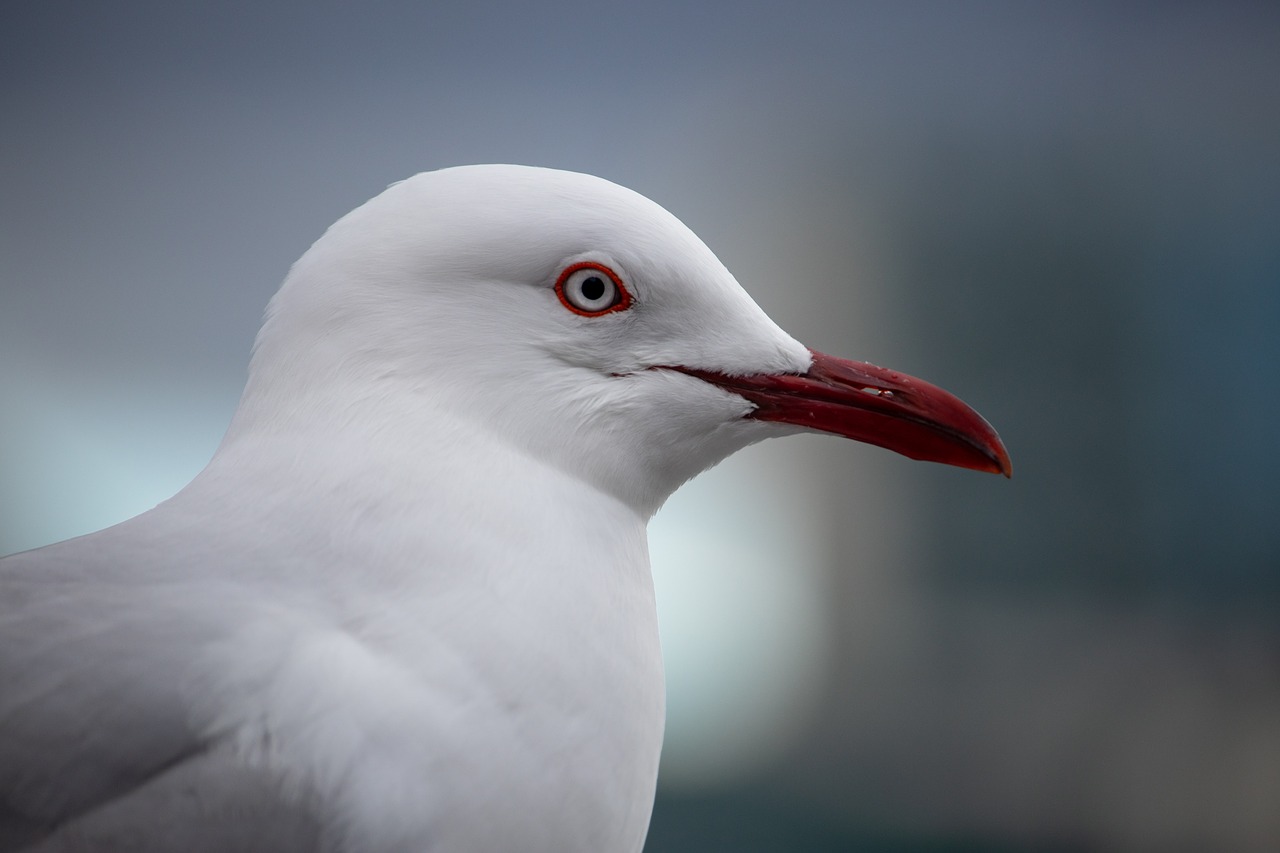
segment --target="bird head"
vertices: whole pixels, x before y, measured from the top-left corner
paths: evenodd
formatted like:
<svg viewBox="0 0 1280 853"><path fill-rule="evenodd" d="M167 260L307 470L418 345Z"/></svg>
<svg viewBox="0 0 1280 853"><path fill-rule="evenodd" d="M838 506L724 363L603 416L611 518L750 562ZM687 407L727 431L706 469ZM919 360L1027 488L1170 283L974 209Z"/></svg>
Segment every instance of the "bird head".
<svg viewBox="0 0 1280 853"><path fill-rule="evenodd" d="M914 458L1009 474L1009 457L993 429L972 409L945 391L903 374L814 352L783 331L759 308L705 244L667 210L628 189L589 175L521 166L467 166L420 174L393 186L333 225L295 265L270 306L255 348L248 388L229 437L267 430L364 428L367 435L421 436L423 442L407 452L447 453L463 433L499 441L651 513L682 482L748 444L788 432L815 430L866 441Z"/></svg>

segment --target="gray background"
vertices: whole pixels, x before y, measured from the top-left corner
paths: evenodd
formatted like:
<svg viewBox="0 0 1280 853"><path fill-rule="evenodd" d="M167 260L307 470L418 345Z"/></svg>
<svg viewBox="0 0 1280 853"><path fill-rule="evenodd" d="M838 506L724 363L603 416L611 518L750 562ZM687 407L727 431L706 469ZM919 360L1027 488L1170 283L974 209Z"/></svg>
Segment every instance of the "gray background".
<svg viewBox="0 0 1280 853"><path fill-rule="evenodd" d="M1280 10L1267 4L707 3L114 3L8 0L0 19L0 554L114 524L173 493L205 463L233 411L261 310L291 262L336 218L393 181L422 170L469 162L522 162L593 172L652 196L700 233L778 323L812 346L917 373L962 395L1000 428L1016 464L1013 481L931 466L813 435L754 448L681 492L655 522L655 553L672 671L670 736L649 850L807 850L1280 849L1280 322Z"/></svg>

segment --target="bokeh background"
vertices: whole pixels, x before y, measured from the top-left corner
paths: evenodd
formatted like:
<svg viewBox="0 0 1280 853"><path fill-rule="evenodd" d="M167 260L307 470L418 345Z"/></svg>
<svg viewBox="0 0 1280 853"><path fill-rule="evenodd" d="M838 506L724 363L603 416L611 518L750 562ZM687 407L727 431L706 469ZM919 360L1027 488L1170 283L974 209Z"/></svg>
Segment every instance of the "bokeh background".
<svg viewBox="0 0 1280 853"><path fill-rule="evenodd" d="M679 492L653 523L654 553L670 673L670 730L648 851L899 850L1280 850L1280 42L1280 5L1257 3L257 3L5 1L0 18L0 553L95 530L141 511L179 489L209 458L234 408L261 310L291 262L338 216L409 173L467 162L521 162L593 172L652 196L699 232L777 322L814 347L919 374L962 395L1000 428L1016 463L1013 481L911 462L879 450L811 435L752 448Z"/></svg>

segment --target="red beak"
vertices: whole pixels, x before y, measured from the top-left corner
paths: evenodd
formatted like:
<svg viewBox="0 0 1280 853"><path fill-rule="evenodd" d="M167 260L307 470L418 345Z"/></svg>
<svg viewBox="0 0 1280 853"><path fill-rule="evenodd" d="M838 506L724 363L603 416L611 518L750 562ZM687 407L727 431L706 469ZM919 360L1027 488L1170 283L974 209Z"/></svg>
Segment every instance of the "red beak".
<svg viewBox="0 0 1280 853"><path fill-rule="evenodd" d="M914 377L865 363L854 362L812 351L813 364L804 375L755 375L734 377L712 372L681 367L673 368L742 396L757 406L749 417L788 424L847 437L892 450L910 458L1011 476L1011 464L1007 451L994 429L973 409L949 392Z"/></svg>

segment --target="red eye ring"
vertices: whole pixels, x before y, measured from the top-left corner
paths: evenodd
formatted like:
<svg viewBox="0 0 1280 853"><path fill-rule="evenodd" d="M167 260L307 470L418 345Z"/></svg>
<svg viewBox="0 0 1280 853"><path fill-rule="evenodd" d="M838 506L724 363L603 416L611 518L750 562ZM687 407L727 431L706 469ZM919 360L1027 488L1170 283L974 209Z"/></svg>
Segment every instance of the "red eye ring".
<svg viewBox="0 0 1280 853"><path fill-rule="evenodd" d="M597 262L585 261L570 265L561 272L555 284L555 292L564 306L580 316L597 317L610 313L627 310L631 304L631 297L620 277L612 270ZM588 285L593 288L598 285L602 288L598 296L592 296L583 289ZM599 273L604 275L583 275L583 273Z"/></svg>

